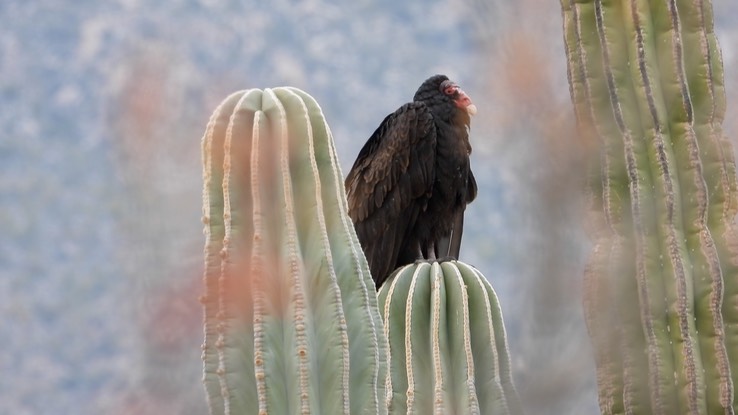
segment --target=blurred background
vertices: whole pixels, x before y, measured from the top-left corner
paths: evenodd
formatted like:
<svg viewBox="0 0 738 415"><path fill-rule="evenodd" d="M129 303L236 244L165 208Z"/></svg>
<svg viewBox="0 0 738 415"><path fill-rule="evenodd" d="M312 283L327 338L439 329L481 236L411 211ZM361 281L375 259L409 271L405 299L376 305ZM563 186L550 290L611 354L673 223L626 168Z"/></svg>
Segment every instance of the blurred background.
<svg viewBox="0 0 738 415"><path fill-rule="evenodd" d="M580 285L589 246L582 222L581 178L593 146L576 138L569 96L558 0L338 1L323 0L244 2L228 0L173 0L161 3L132 0L5 0L0 3L0 221L0 414L202 414L207 412L201 380L202 313L197 299L202 287L202 252L200 140L211 111L228 93L245 88L290 85L304 89L319 101L335 136L343 171L347 172L362 145L386 114L410 100L422 80L442 72L459 82L480 109L472 123L473 167L480 186L479 197L468 209L462 259L482 269L497 291L505 314L516 384L528 414L590 414L598 412L590 347L582 319ZM725 63L729 114L725 127L730 137L736 137L738 96L738 4L732 0L712 0Z"/></svg>

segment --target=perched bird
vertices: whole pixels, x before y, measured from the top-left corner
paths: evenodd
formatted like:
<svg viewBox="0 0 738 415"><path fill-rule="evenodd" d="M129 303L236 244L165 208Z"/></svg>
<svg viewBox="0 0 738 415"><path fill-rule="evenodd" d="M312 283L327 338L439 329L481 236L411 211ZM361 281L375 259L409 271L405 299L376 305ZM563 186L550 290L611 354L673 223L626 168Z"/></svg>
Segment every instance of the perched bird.
<svg viewBox="0 0 738 415"><path fill-rule="evenodd" d="M402 106L384 119L362 148L345 181L350 215L371 270L377 290L395 268L423 259L458 259L462 235L464 209L477 195L477 184L470 168L471 146L469 140L470 119L476 112L476 108L469 97L453 82L444 75L435 75L424 81L415 94L413 101Z"/></svg>

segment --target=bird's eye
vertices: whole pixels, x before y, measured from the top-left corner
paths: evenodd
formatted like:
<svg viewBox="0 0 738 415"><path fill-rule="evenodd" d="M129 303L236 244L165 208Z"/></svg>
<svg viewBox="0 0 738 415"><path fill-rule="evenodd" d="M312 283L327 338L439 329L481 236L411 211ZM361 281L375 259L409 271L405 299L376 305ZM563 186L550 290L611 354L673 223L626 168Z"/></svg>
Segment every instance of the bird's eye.
<svg viewBox="0 0 738 415"><path fill-rule="evenodd" d="M458 88L459 87L453 86L449 86L444 89L444 93L447 95L453 95L457 92Z"/></svg>

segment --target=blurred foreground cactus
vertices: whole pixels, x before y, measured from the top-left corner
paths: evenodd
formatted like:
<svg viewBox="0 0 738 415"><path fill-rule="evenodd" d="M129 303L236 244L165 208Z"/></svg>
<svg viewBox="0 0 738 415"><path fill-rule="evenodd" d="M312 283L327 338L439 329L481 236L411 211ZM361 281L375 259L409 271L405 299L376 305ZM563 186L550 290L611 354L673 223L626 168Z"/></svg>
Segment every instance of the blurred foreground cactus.
<svg viewBox="0 0 738 415"><path fill-rule="evenodd" d="M570 90L581 132L599 140L600 161L590 183L593 207L598 211L591 224L595 247L585 278L585 312L596 355L600 407L603 413L664 414L734 414L736 408L734 386L738 377L738 270L736 266L733 222L736 211L736 175L733 149L720 128L725 112L722 62L713 29L712 7L709 0L583 0L562 0Z"/></svg>
<svg viewBox="0 0 738 415"><path fill-rule="evenodd" d="M420 263L399 268L379 290L379 304L385 324L384 328L390 345L390 372L387 379L387 404L391 414L518 414L522 412L512 381L509 355L501 311L495 292L482 274L472 267L461 262L454 261L439 263Z"/></svg>
<svg viewBox="0 0 738 415"><path fill-rule="evenodd" d="M381 414L385 411L386 344L373 283L346 209L343 181L329 129L318 105L308 94L293 88L238 91L223 101L212 116L203 139L205 251L205 293L202 298L205 324L205 340L203 345L204 379L211 414Z"/></svg>

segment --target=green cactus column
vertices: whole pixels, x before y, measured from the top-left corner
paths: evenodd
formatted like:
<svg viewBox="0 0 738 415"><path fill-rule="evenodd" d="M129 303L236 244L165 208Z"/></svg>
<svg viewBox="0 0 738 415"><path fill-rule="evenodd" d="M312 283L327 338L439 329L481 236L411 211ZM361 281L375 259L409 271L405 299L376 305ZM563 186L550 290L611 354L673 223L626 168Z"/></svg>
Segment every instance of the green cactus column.
<svg viewBox="0 0 738 415"><path fill-rule="evenodd" d="M736 171L731 145L723 135L721 126L725 112L722 63L713 28L712 6L709 0L561 0L570 89L580 130L600 143L600 158L590 180L594 250L585 277L585 312L596 355L600 407L603 413L662 414L735 414L735 386L738 374L738 270L735 259Z"/></svg>
<svg viewBox="0 0 738 415"><path fill-rule="evenodd" d="M294 88L260 89L237 92L225 99L213 113L203 139L203 206L206 240L203 306L204 310L205 338L203 346L204 380L211 414L385 414L386 344L372 280L346 210L343 180L330 132L318 104L308 95Z"/></svg>
<svg viewBox="0 0 738 415"><path fill-rule="evenodd" d="M482 274L472 267L461 262L453 261L440 263L422 263L406 266L396 271L379 291L379 303L385 323L384 327L390 346L390 370L387 376L387 404L390 414L482 414L497 415L522 413L512 381L509 356L501 311L495 292Z"/></svg>

